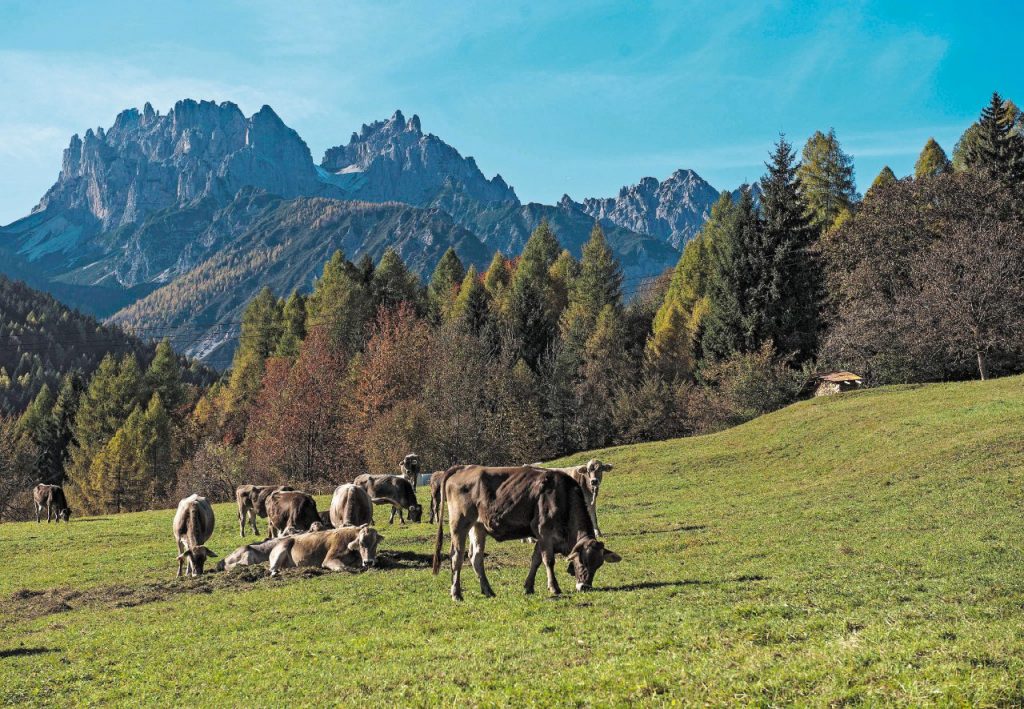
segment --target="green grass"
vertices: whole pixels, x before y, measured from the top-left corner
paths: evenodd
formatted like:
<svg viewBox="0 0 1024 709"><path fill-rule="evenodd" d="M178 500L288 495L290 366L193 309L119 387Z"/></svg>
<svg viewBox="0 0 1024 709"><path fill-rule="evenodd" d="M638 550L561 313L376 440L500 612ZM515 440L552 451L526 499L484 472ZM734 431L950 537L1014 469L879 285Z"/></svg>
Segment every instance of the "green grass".
<svg viewBox="0 0 1024 709"><path fill-rule="evenodd" d="M388 568L361 574L212 574L195 581L176 581L170 510L72 522L69 526L0 525L4 570L0 580L0 699L9 703L255 704L468 705L791 704L863 703L1013 705L1024 704L1024 378L989 382L881 389L805 402L717 435L605 450L596 455L614 464L598 507L609 546L625 558L598 571L595 592L550 599L540 578L536 597L521 593L531 548L521 543L489 544L488 565L498 599L483 599L471 569L464 576L466 601L459 606L448 598L449 573L433 577L426 566L433 531L426 524L391 529L379 508L384 552L401 553ZM221 505L211 547L222 555L238 545L233 507ZM557 568L563 587L571 587L561 561Z"/></svg>

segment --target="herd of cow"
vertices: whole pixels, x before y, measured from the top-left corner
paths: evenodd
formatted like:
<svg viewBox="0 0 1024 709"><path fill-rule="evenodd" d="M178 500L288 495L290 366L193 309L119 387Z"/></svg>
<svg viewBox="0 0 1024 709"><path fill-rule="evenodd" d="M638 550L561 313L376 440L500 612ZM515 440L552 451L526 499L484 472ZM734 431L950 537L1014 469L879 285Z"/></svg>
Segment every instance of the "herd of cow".
<svg viewBox="0 0 1024 709"><path fill-rule="evenodd" d="M591 589L596 570L606 562L619 562L621 557L604 547L597 522L596 503L604 473L613 467L593 459L586 464L568 468L548 468L537 464L514 467L458 465L430 475L430 521L438 524L432 567L435 574L440 570L444 535L443 512L447 504L451 541L452 599L462 600L461 569L467 553L485 597L495 596L484 571L485 543L488 535L497 541L528 540L534 543L531 566L524 584L526 593L533 593L536 574L543 562L551 594L561 593L554 571L555 554L567 556L569 572L580 591ZM268 563L272 577L283 569L314 566L332 570L375 566L378 544L384 539L373 526L373 505L391 506L390 524L398 514L400 521L421 522L422 508L415 497L421 464L417 454L408 454L400 464L401 475L363 475L335 489L328 512L318 512L313 496L286 486L241 485L236 492L240 534L244 539L247 523L258 536L257 518L267 519L268 538L261 542L243 545L216 564L219 571L239 566ZM194 494L179 502L173 521L173 531L178 550L178 575L202 575L207 558L218 556L204 545L214 533L214 511L207 498ZM51 513L67 522L71 513L61 487L41 484L34 489L37 523L45 506L49 523Z"/></svg>

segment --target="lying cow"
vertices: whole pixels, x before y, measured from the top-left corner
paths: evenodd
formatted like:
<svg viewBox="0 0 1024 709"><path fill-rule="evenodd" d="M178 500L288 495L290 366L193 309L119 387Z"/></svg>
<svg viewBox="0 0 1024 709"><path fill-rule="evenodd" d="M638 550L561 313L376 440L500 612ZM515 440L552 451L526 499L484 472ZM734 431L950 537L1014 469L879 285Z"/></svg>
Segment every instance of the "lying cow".
<svg viewBox="0 0 1024 709"><path fill-rule="evenodd" d="M334 528L349 527L357 527L367 524L373 525L373 503L368 493L363 487L352 484L344 484L337 487L333 495L329 513L331 522Z"/></svg>
<svg viewBox="0 0 1024 709"><path fill-rule="evenodd" d="M345 567L359 567L368 568L375 565L377 548L383 537L372 527L368 525L357 527L348 527L320 532L300 534L283 539L270 553L270 571L272 576L278 575L282 569L297 567L320 567L332 570L340 570Z"/></svg>
<svg viewBox="0 0 1024 709"><path fill-rule="evenodd" d="M419 456L414 453L407 454L400 464L400 468L402 477L409 481L415 491L418 486L418 478L421 468L421 462Z"/></svg>
<svg viewBox="0 0 1024 709"><path fill-rule="evenodd" d="M173 522L173 530L179 554L177 558L178 564L177 576L182 576L183 566L187 564L186 575L197 576L202 574L206 559L218 556L204 545L214 531L214 512L207 498L194 494L179 502Z"/></svg>
<svg viewBox="0 0 1024 709"><path fill-rule="evenodd" d="M429 523L433 523L440 518L441 496L441 482L446 471L436 471L430 476L429 486L431 499L430 504Z"/></svg>
<svg viewBox="0 0 1024 709"><path fill-rule="evenodd" d="M294 527L302 531L310 530L315 524L318 530L322 524L314 499L306 493L295 491L277 491L267 496L266 507L268 523L268 536L273 537L282 536L284 530L290 527Z"/></svg>
<svg viewBox="0 0 1024 709"><path fill-rule="evenodd" d="M388 524L392 523L397 512L401 524L405 523L402 510L408 510L410 522L421 522L422 508L418 503L411 483L403 477L394 475L377 475L361 474L353 481L355 485L362 487L368 494L374 504L388 504L392 506L392 510Z"/></svg>
<svg viewBox="0 0 1024 709"><path fill-rule="evenodd" d="M483 564L487 534L501 541L533 537L537 539L529 572L523 586L527 594L533 593L536 573L542 561L546 568L549 591L554 595L561 592L554 574L555 553L568 556L570 574L575 575L577 591L591 589L595 572L605 562L619 562L622 558L597 540L581 486L572 478L557 472L528 467L489 467L473 465L449 467L442 479L442 509L447 500L451 537L452 599L462 600L461 573L467 534L472 542L471 562L480 582L483 595L490 598L495 595L486 577ZM442 517L440 513L433 562L433 574L439 572L444 531Z"/></svg>
<svg viewBox="0 0 1024 709"><path fill-rule="evenodd" d="M61 486L40 483L33 488L33 500L35 508L37 523L39 523L43 507L46 507L46 522L50 523L51 511L55 522L64 521L69 522L71 511Z"/></svg>
<svg viewBox="0 0 1024 709"><path fill-rule="evenodd" d="M277 491L291 491L295 488L285 485L267 486L246 485L239 486L236 490L236 500L238 507L238 516L240 527L240 536L245 537L245 526L247 519L250 523L254 535L259 534L256 522L257 517L267 518L266 501L270 494Z"/></svg>
<svg viewBox="0 0 1024 709"><path fill-rule="evenodd" d="M248 566L267 562L273 548L287 537L283 536L276 538L271 538L261 542L241 546L219 562L216 567L218 571L227 571L239 566Z"/></svg>
<svg viewBox="0 0 1024 709"><path fill-rule="evenodd" d="M547 467L540 463L534 464L530 467L556 471L568 475L578 482L583 490L588 510L594 525L595 531L598 536L603 536L599 527L596 511L596 501L603 478L604 473L613 469L613 465L603 463L595 459L592 459L585 464L571 467L555 468Z"/></svg>

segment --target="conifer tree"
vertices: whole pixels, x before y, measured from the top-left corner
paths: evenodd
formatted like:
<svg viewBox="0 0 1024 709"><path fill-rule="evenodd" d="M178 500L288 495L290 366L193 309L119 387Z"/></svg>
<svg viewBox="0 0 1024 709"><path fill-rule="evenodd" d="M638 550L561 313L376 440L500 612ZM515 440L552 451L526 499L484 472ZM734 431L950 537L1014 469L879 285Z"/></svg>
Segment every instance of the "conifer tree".
<svg viewBox="0 0 1024 709"><path fill-rule="evenodd" d="M395 307L404 302L409 303L417 312L422 313L422 305L421 286L417 277L407 267L395 249L389 247L384 253L373 274L372 287L375 308L384 307L390 309Z"/></svg>
<svg viewBox="0 0 1024 709"><path fill-rule="evenodd" d="M542 222L527 241L508 290L507 315L508 324L518 341L520 357L536 372L541 356L550 344L556 332L557 314L552 311L552 284L549 270L560 252L557 242L546 222Z"/></svg>
<svg viewBox="0 0 1024 709"><path fill-rule="evenodd" d="M631 368L626 349L622 345L625 335L625 329L619 308L612 302L604 306L586 343L577 394L582 432L581 449L602 447L611 443L615 432L613 405L618 392L631 383Z"/></svg>
<svg viewBox="0 0 1024 709"><path fill-rule="evenodd" d="M929 177L952 172L952 165L945 152L934 138L929 138L921 152L915 164L915 178Z"/></svg>
<svg viewBox="0 0 1024 709"><path fill-rule="evenodd" d="M57 400L45 382L36 396L17 421L17 434L28 439L37 455L33 463L32 477L38 482L56 483L60 481L60 460L61 456L60 443L53 418L53 410Z"/></svg>
<svg viewBox="0 0 1024 709"><path fill-rule="evenodd" d="M567 307L570 297L570 292L580 271L580 265L568 250L563 249L549 270L549 274L551 278L553 293L552 312L561 312Z"/></svg>
<svg viewBox="0 0 1024 709"><path fill-rule="evenodd" d="M493 303L498 304L502 303L504 298L506 289L510 282L509 270L507 262L501 251L496 251L488 268L485 273L484 286L488 293Z"/></svg>
<svg viewBox="0 0 1024 709"><path fill-rule="evenodd" d="M74 423L80 399L84 390L85 385L80 375L76 372L71 372L63 377L51 415L55 446L60 455L53 461L54 466L53 470L54 480L63 481L66 476L66 471L71 452L71 448L75 441L74 432Z"/></svg>
<svg viewBox="0 0 1024 709"><path fill-rule="evenodd" d="M569 306L580 308L591 325L595 324L599 315L606 307L621 308L622 294L622 271L609 246L603 231L599 224L595 223L589 239L583 247L578 277L573 280L569 295Z"/></svg>
<svg viewBox="0 0 1024 709"><path fill-rule="evenodd" d="M801 161L797 171L803 198L811 224L819 234L830 228L843 209L850 209L857 199L852 158L843 151L832 128L827 134L817 131L809 138L803 149Z"/></svg>
<svg viewBox="0 0 1024 709"><path fill-rule="evenodd" d="M306 328L307 313L305 296L294 290L282 307L283 320L282 325L282 333L274 352L274 356L293 358L298 356L301 343L305 338L307 333Z"/></svg>
<svg viewBox="0 0 1024 709"><path fill-rule="evenodd" d="M283 330L281 305L269 287L264 287L247 306L243 314L238 346L233 359L227 394L227 415L232 418L239 416L244 423L246 409L257 393L264 373L266 359L275 351Z"/></svg>
<svg viewBox="0 0 1024 709"><path fill-rule="evenodd" d="M1024 193L1024 138L1016 128L1017 118L1015 108L1006 104L998 93L994 92L988 106L984 108L977 124L978 128L975 139L965 147L964 161L967 169L975 171L1004 186L1019 199Z"/></svg>
<svg viewBox="0 0 1024 709"><path fill-rule="evenodd" d="M451 307L459 291L460 286L465 276L465 269L461 260L453 248L449 247L438 263L431 277L427 292L429 313L432 320L436 323L449 319Z"/></svg>
<svg viewBox="0 0 1024 709"><path fill-rule="evenodd" d="M186 395L182 381L178 360L168 341L164 340L158 344L154 357L144 376L144 383L147 391L159 395L161 399L170 410L175 411L184 404Z"/></svg>
<svg viewBox="0 0 1024 709"><path fill-rule="evenodd" d="M868 191L868 194L877 189L886 187L896 183L898 179L891 169L886 164L873 181Z"/></svg>
<svg viewBox="0 0 1024 709"><path fill-rule="evenodd" d="M490 325L491 317L491 312L488 293L477 273L476 267L471 265L462 281L457 297L451 309L451 320L475 335L480 335Z"/></svg>
<svg viewBox="0 0 1024 709"><path fill-rule="evenodd" d="M307 303L308 319L308 330L317 327L324 329L332 345L343 347L350 352L356 352L365 341L367 323L374 314L370 293L370 283L364 280L366 273L347 261L341 251L336 251L324 267L322 275L316 282ZM372 280L373 268L368 276Z"/></svg>

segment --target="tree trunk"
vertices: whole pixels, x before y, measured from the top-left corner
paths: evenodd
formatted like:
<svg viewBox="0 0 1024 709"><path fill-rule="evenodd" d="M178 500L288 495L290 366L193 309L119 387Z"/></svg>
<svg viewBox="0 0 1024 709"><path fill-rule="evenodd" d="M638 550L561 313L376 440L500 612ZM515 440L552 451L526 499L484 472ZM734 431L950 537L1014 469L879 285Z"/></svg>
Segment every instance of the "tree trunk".
<svg viewBox="0 0 1024 709"><path fill-rule="evenodd" d="M979 373L981 381L986 381L986 372L985 368L984 355L982 351L978 349L977 354L977 360Z"/></svg>

